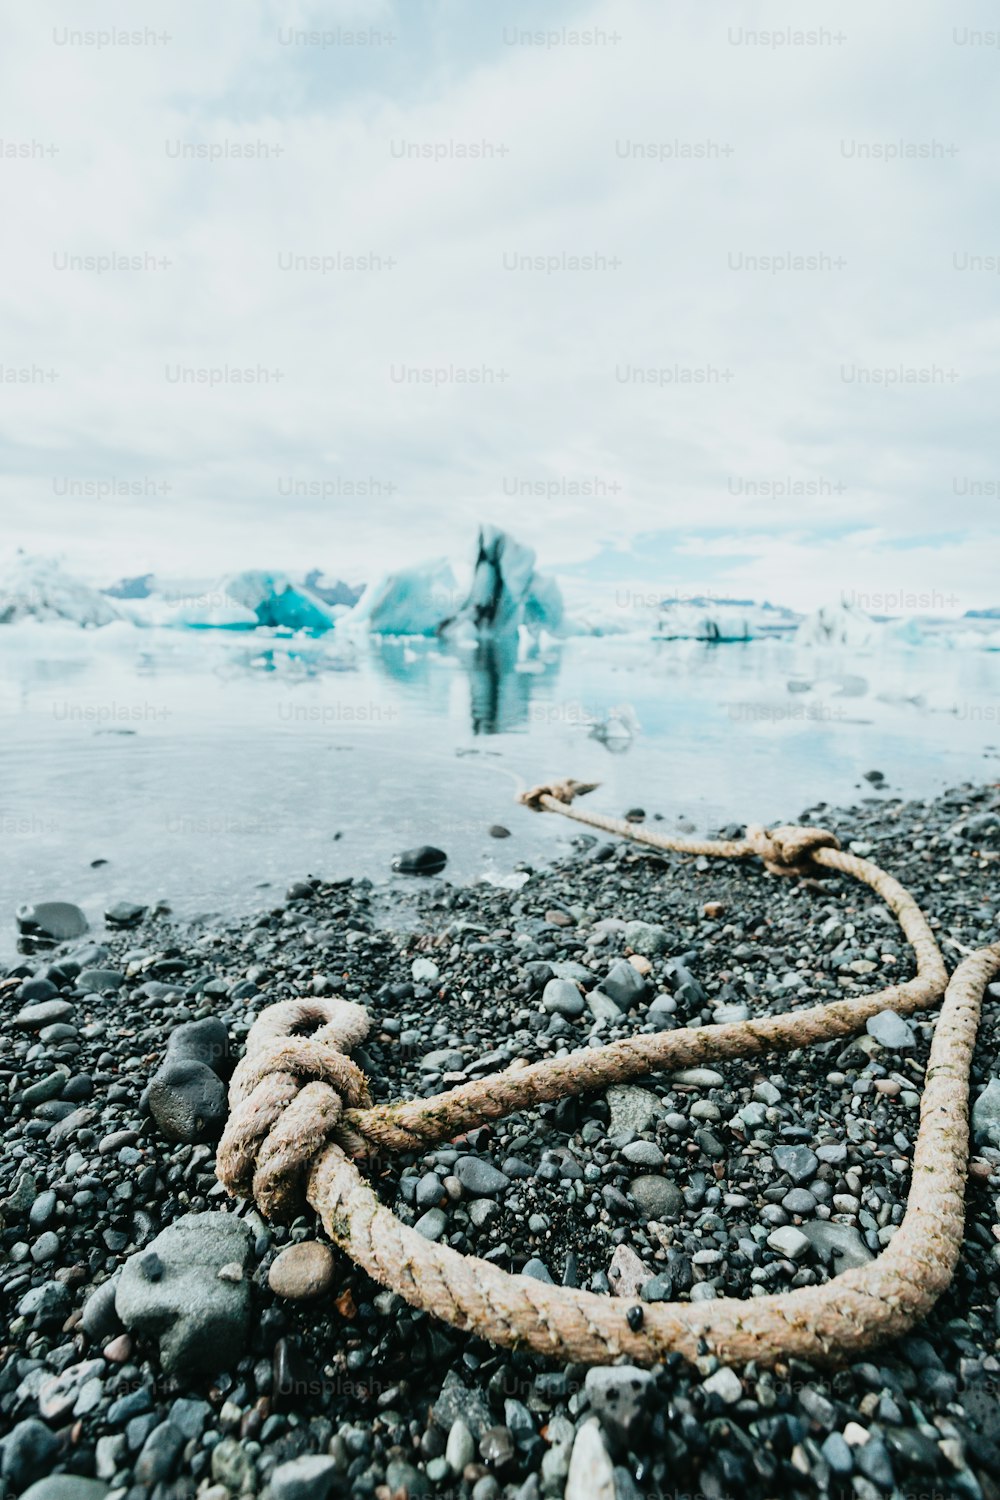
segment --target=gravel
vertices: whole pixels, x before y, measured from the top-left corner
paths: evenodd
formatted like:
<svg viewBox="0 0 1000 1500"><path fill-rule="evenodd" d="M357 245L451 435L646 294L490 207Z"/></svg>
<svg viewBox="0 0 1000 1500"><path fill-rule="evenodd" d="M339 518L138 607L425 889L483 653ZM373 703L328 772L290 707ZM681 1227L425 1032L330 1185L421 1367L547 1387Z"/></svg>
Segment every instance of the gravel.
<svg viewBox="0 0 1000 1500"><path fill-rule="evenodd" d="M334 992L367 1004L375 1023L360 1060L377 1100L432 1095L460 1080L632 1035L709 1023L720 1014L787 1012L909 977L914 965L895 923L867 889L837 877L807 882L772 879L754 865L658 855L581 836L559 865L529 874L521 889L454 888L431 876L390 886L304 879L246 923L177 925L154 911L61 945L25 928L23 959L0 976L0 1290L11 1311L0 1366L0 1468L6 1495L58 1500L263 1496L283 1500L410 1493L510 1500L687 1494L709 1497L953 1495L968 1500L1000 1495L1000 1251L993 1230L1000 1187L1000 985L991 989L973 1065L973 1156L962 1257L951 1289L912 1335L829 1372L791 1361L772 1371L673 1358L647 1372L624 1365L587 1370L493 1347L413 1310L327 1246L312 1215L280 1227L226 1198L213 1174L218 1117L178 1137L148 1112L151 1081L169 1056L224 1080L254 1018L273 999ZM509 1270L627 1300L630 1316L657 1301L751 1297L819 1282L884 1250L903 1214L933 1012L903 1021L883 1012L862 1035L793 1054L718 1062L542 1106L418 1153L391 1154L370 1164L379 1198L423 1234ZM997 791L967 787L907 805L884 794L850 809L813 808L811 818L859 845L911 889L932 921L948 962L997 937ZM192 1022L219 1043L207 1052L185 1052Z"/></svg>

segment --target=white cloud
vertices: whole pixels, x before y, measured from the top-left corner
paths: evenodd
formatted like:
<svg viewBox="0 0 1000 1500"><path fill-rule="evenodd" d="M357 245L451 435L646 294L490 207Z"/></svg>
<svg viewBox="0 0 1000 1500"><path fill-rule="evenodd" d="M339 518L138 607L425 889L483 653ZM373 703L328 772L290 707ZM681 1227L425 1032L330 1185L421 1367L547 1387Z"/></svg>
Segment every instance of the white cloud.
<svg viewBox="0 0 1000 1500"><path fill-rule="evenodd" d="M34 550L60 540L67 557L89 573L315 562L353 576L424 553L452 551L482 516L504 521L551 562L578 562L605 542L658 531L723 538L728 580L794 602L822 582L848 589L859 562L849 543L802 544L803 528L879 526L886 537L870 554L876 572L894 538L973 533L996 514L977 483L998 479L994 439L997 381L996 276L954 268L953 255L1000 253L990 214L996 180L995 53L953 42L954 12L942 1L845 1L827 15L782 1L714 6L623 0L538 13L521 5L351 4L175 0L136 11L118 2L86 22L67 0L13 13L2 66L5 139L58 146L58 156L0 162L9 223L0 293L4 367L59 371L59 378L0 385L5 536ZM960 541L899 554L906 575L958 574L990 593L981 546ZM397 40L363 48L279 45L278 27L380 26ZM593 46L506 46L507 19L518 25L599 28L621 41ZM322 274L282 269L281 257L368 253L398 262L392 270ZM57 45L61 30L149 27L172 40L133 48ZM618 257L618 269L544 272L504 270L504 255ZM149 255L172 264L129 274L55 269L62 255ZM256 385L185 386L166 377L176 368L228 367L283 373ZM401 161L394 150L485 142L492 160ZM392 378L402 368L494 372L487 384L410 384ZM747 46L745 28L822 30L823 46ZM153 492L102 499L56 492L72 479L149 484ZM635 144L709 143L714 160L634 159ZM743 256L824 256L818 272L731 269ZM858 146L926 144L930 160L858 161ZM929 371L926 382L889 388L843 376L856 372ZM230 151L223 162L175 159L198 143ZM560 482L550 498L509 492L525 479ZM382 491L367 504L335 492L372 478ZM816 498L780 494L785 478L820 481ZM990 27L990 6L970 0L960 25ZM290 481L320 486L318 496L287 494ZM254 142L273 156L232 159ZM634 370L664 372L639 384Z"/></svg>

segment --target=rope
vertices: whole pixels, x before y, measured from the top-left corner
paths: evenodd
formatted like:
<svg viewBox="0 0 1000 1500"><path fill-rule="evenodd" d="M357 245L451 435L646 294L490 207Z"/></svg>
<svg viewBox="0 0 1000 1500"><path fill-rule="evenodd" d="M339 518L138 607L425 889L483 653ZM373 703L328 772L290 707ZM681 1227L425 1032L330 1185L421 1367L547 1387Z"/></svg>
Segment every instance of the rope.
<svg viewBox="0 0 1000 1500"><path fill-rule="evenodd" d="M841 849L832 833L813 827L750 828L740 841L674 840L627 822L572 807L573 798L594 788L566 780L533 788L519 797L530 808L554 812L656 849L727 858L759 857L774 873L813 875L832 869L868 884L893 911L916 957L916 977L880 991L780 1016L640 1036L483 1078L428 1099L371 1107L365 1077L346 1055L368 1032L365 1008L333 997L287 1001L270 1007L255 1021L230 1086L231 1113L218 1153L217 1175L234 1197L253 1195L263 1214L288 1219L312 1205L331 1239L375 1280L449 1323L504 1346L525 1347L569 1362L608 1363L622 1355L647 1366L676 1350L690 1359L711 1351L727 1362L774 1364L793 1356L821 1363L842 1359L902 1333L927 1312L950 1281L961 1248L968 1141L969 1071L985 985L1000 967L1000 943L967 957L950 980L928 922L910 893L878 866ZM360 1171L356 1160L385 1149L416 1150L518 1109L696 1063L809 1046L855 1033L881 1009L905 1014L930 1006L945 994L932 1041L906 1213L887 1249L867 1266L842 1273L824 1285L760 1298L648 1305L635 1329L624 1301L539 1282L428 1241L382 1205Z"/></svg>

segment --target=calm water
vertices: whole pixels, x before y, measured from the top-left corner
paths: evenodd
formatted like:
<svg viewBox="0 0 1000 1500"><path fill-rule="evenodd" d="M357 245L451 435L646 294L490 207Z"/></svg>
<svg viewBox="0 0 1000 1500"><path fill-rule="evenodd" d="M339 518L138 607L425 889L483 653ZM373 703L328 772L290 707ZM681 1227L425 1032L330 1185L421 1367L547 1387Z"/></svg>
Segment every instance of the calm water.
<svg viewBox="0 0 1000 1500"><path fill-rule="evenodd" d="M1000 655L933 647L868 654L809 651L782 639L714 647L688 642L577 641L525 663L495 650L450 653L434 643L305 641L229 634L24 626L0 631L0 674L7 772L0 793L5 855L0 872L0 951L13 950L15 907L22 901L62 898L80 903L96 924L110 899L167 900L178 914L243 912L267 905L294 877L357 874L389 879L391 855L405 847L429 841L447 850L452 880L498 877L554 855L578 830L561 819L530 814L512 803L518 782L566 774L603 783L591 805L615 813L637 804L702 831L728 821L789 819L820 799L840 803L871 792L861 773L877 767L897 795L924 794L964 779L995 779L1000 768ZM506 841L487 834L497 821L512 830Z"/></svg>

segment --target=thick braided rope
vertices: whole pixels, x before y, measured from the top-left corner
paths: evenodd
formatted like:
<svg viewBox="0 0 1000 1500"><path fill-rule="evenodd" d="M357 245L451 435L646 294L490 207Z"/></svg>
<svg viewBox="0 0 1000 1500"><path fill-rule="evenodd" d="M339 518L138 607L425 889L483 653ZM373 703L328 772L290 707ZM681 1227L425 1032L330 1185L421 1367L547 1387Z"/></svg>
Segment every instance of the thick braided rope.
<svg viewBox="0 0 1000 1500"><path fill-rule="evenodd" d="M950 1280L961 1242L968 1135L968 1073L984 985L1000 963L1000 946L979 951L962 965L950 983L932 1046L907 1213L888 1250L867 1268L845 1273L824 1286L766 1298L649 1306L639 1332L629 1326L624 1305L586 1292L548 1286L430 1243L383 1207L342 1148L358 1153L365 1143L412 1148L537 1102L601 1087L665 1067L802 1046L852 1033L882 1008L911 1012L939 998L947 975L929 926L910 894L876 865L839 850L832 835L817 829L749 830L746 840L700 842L667 839L626 822L570 809L571 796L591 788L562 782L527 794L522 800L658 848L735 858L756 854L783 872L803 873L818 865L862 879L893 909L917 957L917 977L881 992L764 1020L640 1037L496 1075L427 1100L367 1109L365 1081L341 1050L363 1039L368 1024L364 1009L339 1001L286 1002L265 1011L252 1028L230 1092L234 1110L219 1150L218 1175L233 1194L252 1189L263 1212L282 1217L300 1209L302 1186L332 1238L376 1279L437 1316L499 1343L594 1363L623 1355L651 1364L673 1349L692 1356L709 1348L728 1359L773 1363L794 1354L817 1360L835 1358L902 1332L926 1311ZM318 1031L289 1045L288 1035L320 1022ZM296 1095L298 1074L328 1080L310 1083Z"/></svg>

